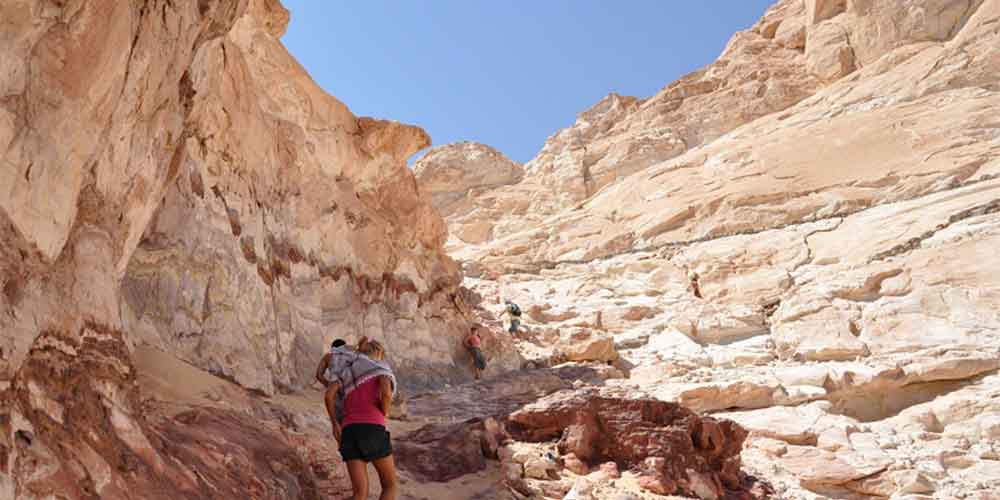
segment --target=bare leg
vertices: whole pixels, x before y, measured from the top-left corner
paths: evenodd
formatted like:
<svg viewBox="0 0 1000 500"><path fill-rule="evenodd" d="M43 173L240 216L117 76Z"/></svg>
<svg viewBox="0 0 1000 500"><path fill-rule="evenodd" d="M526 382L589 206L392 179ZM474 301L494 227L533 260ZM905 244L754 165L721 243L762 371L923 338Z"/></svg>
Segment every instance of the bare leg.
<svg viewBox="0 0 1000 500"><path fill-rule="evenodd" d="M346 464L353 491L353 495L352 500L368 500L368 477L367 464L361 460L349 460Z"/></svg>
<svg viewBox="0 0 1000 500"><path fill-rule="evenodd" d="M480 371L477 366L476 363L476 357L474 352L470 349L469 351L472 363L472 367L474 372L474 379L478 380L480 377Z"/></svg>
<svg viewBox="0 0 1000 500"><path fill-rule="evenodd" d="M391 455L372 462L378 474L382 490L380 495L379 500L396 500L398 493L398 484L396 471L393 456Z"/></svg>

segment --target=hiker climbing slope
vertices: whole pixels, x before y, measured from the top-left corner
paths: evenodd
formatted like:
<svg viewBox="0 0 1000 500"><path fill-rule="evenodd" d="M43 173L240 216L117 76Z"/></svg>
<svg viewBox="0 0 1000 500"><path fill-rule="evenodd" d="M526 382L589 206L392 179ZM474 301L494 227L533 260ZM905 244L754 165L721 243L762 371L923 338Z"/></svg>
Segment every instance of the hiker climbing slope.
<svg viewBox="0 0 1000 500"><path fill-rule="evenodd" d="M470 331L464 340L464 344L469 352L472 359L475 379L480 379L482 371L485 369L486 365L485 357L481 349L482 339L479 334L478 327L474 325L470 329Z"/></svg>
<svg viewBox="0 0 1000 500"><path fill-rule="evenodd" d="M338 363L343 363L342 359L347 356L350 356L353 351L343 339L335 339L331 345L331 350L322 357L316 371L315 377L325 388L329 388L332 381L326 378L327 371L330 367L331 361L335 356L338 358ZM343 391L339 391L334 403L336 417L338 422L342 422L344 417L344 406Z"/></svg>
<svg viewBox="0 0 1000 500"><path fill-rule="evenodd" d="M339 450L345 462L352 487L354 500L368 499L368 463L374 464L382 489L379 500L394 500L398 494L398 484L390 437L386 427L386 421L396 386L395 376L385 360L385 350L381 343L363 337L355 352L332 353L324 379L331 381L324 395L325 405L331 421L332 433L339 445ZM337 417L334 404L340 392L344 393L344 414L342 422Z"/></svg>
<svg viewBox="0 0 1000 500"><path fill-rule="evenodd" d="M522 312L518 305L514 303L509 299L505 299L505 309L503 314L509 315L510 321L509 333L517 335L520 327Z"/></svg>

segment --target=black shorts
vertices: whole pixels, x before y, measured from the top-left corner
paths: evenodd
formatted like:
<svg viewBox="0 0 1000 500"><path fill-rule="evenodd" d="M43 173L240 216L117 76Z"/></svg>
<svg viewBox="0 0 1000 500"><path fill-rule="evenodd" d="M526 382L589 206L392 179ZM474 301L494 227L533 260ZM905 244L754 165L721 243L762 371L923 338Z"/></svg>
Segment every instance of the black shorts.
<svg viewBox="0 0 1000 500"><path fill-rule="evenodd" d="M474 347L470 347L468 348L471 353L473 357L475 367L480 370L484 370L486 366L486 361L484 356L480 348Z"/></svg>
<svg viewBox="0 0 1000 500"><path fill-rule="evenodd" d="M341 443L339 450L344 461L359 460L370 462L392 455L392 450L389 433L384 426L373 424L351 424L343 428Z"/></svg>

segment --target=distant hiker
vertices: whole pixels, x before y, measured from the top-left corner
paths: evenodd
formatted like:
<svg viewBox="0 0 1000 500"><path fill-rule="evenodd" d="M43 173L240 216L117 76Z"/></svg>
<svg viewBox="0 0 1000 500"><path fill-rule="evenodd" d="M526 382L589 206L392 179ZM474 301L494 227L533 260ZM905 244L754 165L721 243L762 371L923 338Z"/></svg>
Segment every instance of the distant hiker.
<svg viewBox="0 0 1000 500"><path fill-rule="evenodd" d="M344 350L332 351L325 378L331 382L325 394L325 404L331 422L332 432L339 445L339 450L345 462L352 485L354 500L366 500L368 496L368 476L367 463L371 462L376 468L382 489L379 500L395 500L399 492L389 433L385 426L396 384L391 368L384 361L385 350L381 343L363 337L355 352ZM342 423L337 419L334 405L337 397L342 391L344 395L344 415Z"/></svg>
<svg viewBox="0 0 1000 500"><path fill-rule="evenodd" d="M477 326L472 326L464 341L465 346L469 352L473 362L474 372L474 378L477 380L481 378L481 372L485 369L486 365L485 357L481 350L482 340L479 334Z"/></svg>
<svg viewBox="0 0 1000 500"><path fill-rule="evenodd" d="M330 385L331 381L326 378L326 373L329 367L330 361L333 356L343 350L346 353L352 351L343 339L337 338L331 344L331 351L325 354L321 359L316 371L316 379L327 389ZM343 408L344 410L343 392L339 392L335 402L335 412L338 422L342 421L344 417Z"/></svg>
<svg viewBox="0 0 1000 500"><path fill-rule="evenodd" d="M701 299L703 298L700 288L700 277L696 272L691 274L690 279L690 289L695 297Z"/></svg>
<svg viewBox="0 0 1000 500"><path fill-rule="evenodd" d="M516 335L518 333L520 325L522 313L518 305L514 303L509 299L505 299L505 310L503 314L509 315L510 321L509 333Z"/></svg>

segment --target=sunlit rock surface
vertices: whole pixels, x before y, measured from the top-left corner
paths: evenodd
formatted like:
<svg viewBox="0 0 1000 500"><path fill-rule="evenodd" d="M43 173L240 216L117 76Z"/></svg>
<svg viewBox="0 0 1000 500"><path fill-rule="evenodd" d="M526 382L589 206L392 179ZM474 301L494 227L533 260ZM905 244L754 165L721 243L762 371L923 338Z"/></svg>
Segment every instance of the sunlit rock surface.
<svg viewBox="0 0 1000 500"><path fill-rule="evenodd" d="M1000 219L1000 3L996 1L810 1L778 1L753 28L735 35L718 61L671 84L647 100L612 94L580 115L573 126L552 135L539 155L527 163L522 181L478 192L466 210L445 215L451 228L489 222L495 237L484 241L450 238L448 246L466 269L466 284L484 297L510 297L527 312L521 352L539 364L560 360L558 344L568 338L611 335L620 358L614 365L629 377L607 383L734 419L750 430L743 463L772 482L783 498L807 498L924 495L934 498L986 498L1000 487L998 452L989 438L1000 397L996 374L1000 361L1000 282L997 277ZM482 211L476 199L497 207L524 205L505 214ZM484 308L499 315L503 304L487 300Z"/></svg>

